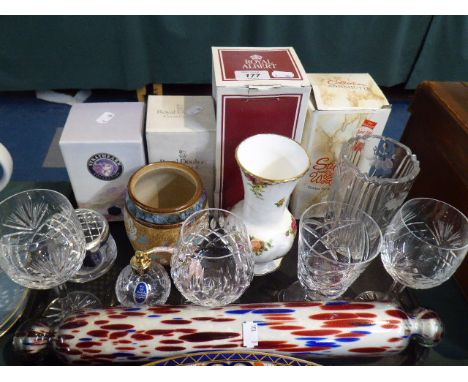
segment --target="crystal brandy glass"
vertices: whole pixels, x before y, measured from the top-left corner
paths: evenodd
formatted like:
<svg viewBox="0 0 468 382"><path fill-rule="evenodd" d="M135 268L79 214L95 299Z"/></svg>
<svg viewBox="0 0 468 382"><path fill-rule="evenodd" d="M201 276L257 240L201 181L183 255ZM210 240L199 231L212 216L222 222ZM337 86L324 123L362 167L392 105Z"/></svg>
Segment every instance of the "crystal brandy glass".
<svg viewBox="0 0 468 382"><path fill-rule="evenodd" d="M82 229L71 204L65 196L55 191L42 189L35 189L18 193L6 199L0 203L0 266L14 282L31 289L50 289L56 287L61 297L53 303L52 314L61 316L65 313L73 310L71 304L76 302L82 307L89 306L93 301L81 301L75 294L73 298L68 299L64 283L72 278L81 267L85 256L85 240Z"/></svg>
<svg viewBox="0 0 468 382"><path fill-rule="evenodd" d="M199 305L212 307L225 305L233 302L240 297L250 284L254 275L254 256L245 225L237 216L227 211L219 209L205 209L191 215L183 224L178 244L171 259L171 274L176 287L187 300Z"/></svg>
<svg viewBox="0 0 468 382"><path fill-rule="evenodd" d="M468 249L468 219L461 211L446 203L438 200L426 198L416 198L408 201L398 210L385 232L381 257L384 267L394 280L393 285L387 293L386 299L395 298L406 287L417 289L427 289L440 285L451 277L463 261Z"/></svg>

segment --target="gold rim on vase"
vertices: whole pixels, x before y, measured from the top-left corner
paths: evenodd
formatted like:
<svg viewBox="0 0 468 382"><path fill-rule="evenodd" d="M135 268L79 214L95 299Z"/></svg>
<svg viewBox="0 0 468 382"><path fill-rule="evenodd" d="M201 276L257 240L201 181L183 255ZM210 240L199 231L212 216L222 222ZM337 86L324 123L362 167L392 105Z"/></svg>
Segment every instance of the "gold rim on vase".
<svg viewBox="0 0 468 382"><path fill-rule="evenodd" d="M303 177L307 172L311 166L311 162L309 157L302 146L296 141L288 137L277 134L271 134L256 134L259 135L266 135L277 136L293 142L301 148L304 152L307 158L308 164L303 172L294 177L282 179L273 179L265 178L254 173L246 169L244 165L240 161L238 157L238 150L241 144L245 141L252 137L248 137L237 146L235 152L235 158L238 165L243 172L247 175L255 178L259 180L264 183L271 184L278 184L290 182L295 181Z"/></svg>

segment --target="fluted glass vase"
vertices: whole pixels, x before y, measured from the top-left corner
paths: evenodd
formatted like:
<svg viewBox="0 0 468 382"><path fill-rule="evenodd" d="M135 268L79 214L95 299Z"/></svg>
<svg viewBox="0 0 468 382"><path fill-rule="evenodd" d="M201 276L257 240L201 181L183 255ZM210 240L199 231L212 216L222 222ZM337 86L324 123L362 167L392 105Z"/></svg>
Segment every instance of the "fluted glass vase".
<svg viewBox="0 0 468 382"><path fill-rule="evenodd" d="M408 147L390 138L376 135L358 136L349 140L342 148L328 200L341 202L355 206L370 215L379 225L382 230L387 226L398 209L404 202L420 169L418 160Z"/></svg>

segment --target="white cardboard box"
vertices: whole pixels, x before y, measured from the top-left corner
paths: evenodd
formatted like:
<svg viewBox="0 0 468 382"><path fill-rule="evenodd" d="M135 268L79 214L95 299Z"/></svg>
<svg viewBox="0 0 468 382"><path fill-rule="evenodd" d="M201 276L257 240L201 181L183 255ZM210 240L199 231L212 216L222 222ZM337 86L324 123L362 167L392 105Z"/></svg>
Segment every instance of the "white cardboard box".
<svg viewBox="0 0 468 382"><path fill-rule="evenodd" d="M293 48L289 47L271 48L245 47L212 47L213 61L213 96L216 101L217 135L216 148L216 169L215 206L229 209L237 202L243 198L243 190L241 176L235 158L235 149L242 141L250 136L261 133L273 133L286 136L300 142L301 140L311 87L303 67Z"/></svg>
<svg viewBox="0 0 468 382"><path fill-rule="evenodd" d="M208 198L209 205L213 207L213 202L215 167L215 154L216 126L213 99L209 96L148 96L148 102L146 124L146 137L149 162L174 161L188 165L197 171L201 176Z"/></svg>
<svg viewBox="0 0 468 382"><path fill-rule="evenodd" d="M144 103L136 102L122 102L120 103L86 103L73 105L68 116L60 141L60 147L67 169L77 203L80 208L90 208L99 211L109 220L122 220L122 212L127 184L130 177L136 170L146 164L143 137Z"/></svg>
<svg viewBox="0 0 468 382"><path fill-rule="evenodd" d="M344 142L357 135L382 134L391 110L391 106L382 92L370 75L366 73L340 74L329 73L331 74L308 74L312 87L312 93L308 108L304 131L301 144L307 152L311 161L311 167L308 172L297 185L292 195L290 208L295 218L300 218L303 211L311 205L321 202L327 199L340 151Z"/></svg>

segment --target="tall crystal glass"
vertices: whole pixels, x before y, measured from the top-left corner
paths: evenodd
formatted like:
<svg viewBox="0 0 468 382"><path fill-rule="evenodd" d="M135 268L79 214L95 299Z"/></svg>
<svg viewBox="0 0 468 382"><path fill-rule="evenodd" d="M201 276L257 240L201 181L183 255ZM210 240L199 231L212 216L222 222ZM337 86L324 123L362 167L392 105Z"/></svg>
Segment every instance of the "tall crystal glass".
<svg viewBox="0 0 468 382"><path fill-rule="evenodd" d="M397 296L405 287L417 289L427 289L440 285L451 277L465 258L468 248L468 219L461 211L446 203L438 200L427 198L416 198L408 201L398 210L385 232L381 258L385 268L392 277L394 282L386 297L390 299Z"/></svg>
<svg viewBox="0 0 468 382"><path fill-rule="evenodd" d="M341 202L353 205L367 213L378 223L382 230L386 227L397 210L405 200L420 169L418 160L408 147L390 138L376 135L358 136L351 139L343 145L337 165L328 200Z"/></svg>
<svg viewBox="0 0 468 382"><path fill-rule="evenodd" d="M191 215L183 224L178 244L171 259L171 275L176 287L186 299L198 305L214 307L229 304L239 298L250 284L254 275L254 256L246 228L242 221L235 215L222 209L205 209Z"/></svg>
<svg viewBox="0 0 468 382"><path fill-rule="evenodd" d="M299 227L298 279L301 285L306 292L306 298L310 300L333 299L342 296L350 286L379 253L382 239L381 231L376 223L369 215L353 206L336 202L324 202L313 205L306 210L301 217Z"/></svg>
<svg viewBox="0 0 468 382"><path fill-rule="evenodd" d="M18 193L0 202L0 266L14 282L31 289L48 289L57 287L61 297L55 310L72 310L69 306L73 300L66 298L65 282L75 275L82 265L85 254L85 239L79 222L71 204L65 196L55 191L42 189L35 189Z"/></svg>

